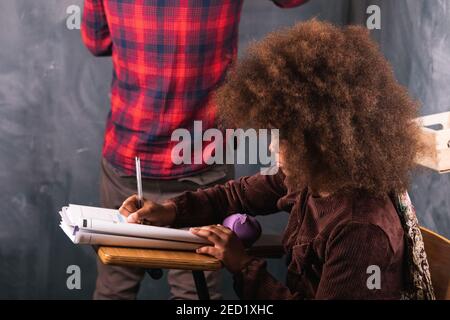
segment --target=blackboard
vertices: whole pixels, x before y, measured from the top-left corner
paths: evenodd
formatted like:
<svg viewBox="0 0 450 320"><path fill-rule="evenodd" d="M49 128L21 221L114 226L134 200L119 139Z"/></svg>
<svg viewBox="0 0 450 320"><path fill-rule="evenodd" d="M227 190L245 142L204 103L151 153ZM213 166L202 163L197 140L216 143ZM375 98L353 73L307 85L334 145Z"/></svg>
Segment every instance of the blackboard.
<svg viewBox="0 0 450 320"><path fill-rule="evenodd" d="M82 8L82 0L1 0L0 5L0 268L0 298L16 299L31 298L91 299L96 275L95 256L91 248L73 246L58 228L58 209L69 202L91 205L98 205L98 172L105 119L109 106L109 86L112 70L110 58L93 58L81 43L79 30L69 30L66 25L67 9L71 4ZM382 29L373 32L387 58L392 62L397 76L423 104L423 114L449 110L450 104L447 85L450 81L450 38L448 34L450 27L450 5L444 1L369 1L382 7ZM312 0L302 7L288 10L277 8L267 0L246 0L241 18L239 48L241 53L251 40L258 39L270 31L297 21L315 17L339 24L365 22L368 1L349 1ZM450 237L449 201L450 177L427 173L415 178L411 192L423 224ZM141 298L167 298L169 294L165 280L151 281L147 277L140 293ZM66 286L66 268L73 264L80 266L82 275L82 290L68 290ZM281 213L275 217L262 219L265 230L281 232L287 215ZM269 269L280 279L285 274L283 260L270 261ZM224 281L224 297L235 298L230 281ZM257 171L255 167L240 166L237 170L239 176ZM229 280L229 275L224 272L224 277Z"/></svg>

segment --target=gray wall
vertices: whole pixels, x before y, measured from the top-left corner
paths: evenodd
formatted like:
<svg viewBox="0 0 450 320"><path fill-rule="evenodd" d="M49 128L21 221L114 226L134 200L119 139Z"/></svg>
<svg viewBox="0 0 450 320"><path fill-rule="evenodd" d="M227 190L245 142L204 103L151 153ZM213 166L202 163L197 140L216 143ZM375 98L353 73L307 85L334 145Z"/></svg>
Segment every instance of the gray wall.
<svg viewBox="0 0 450 320"><path fill-rule="evenodd" d="M39 298L90 299L96 275L94 254L89 247L76 247L68 241L59 229L57 213L60 207L70 202L91 205L98 205L98 172L105 117L108 109L108 92L111 75L110 58L92 58L80 41L79 31L65 29L65 9L72 4L82 5L82 0L1 0L0 5L0 257L0 298ZM450 109L444 86L449 83L449 16L450 4L442 1L406 1L382 1L382 31L374 33L387 57L392 61L399 80L410 88L411 92L424 102L423 114L427 114ZM306 5L297 9L283 10L264 0L246 0L241 22L239 43L241 52L251 40L260 38L273 29L315 16L340 24L364 18L365 1L343 1L312 0ZM420 215L420 222L450 237L449 208L449 177L427 172L415 180L411 191ZM147 276L140 293L141 298L168 298L168 288L164 281L150 281ZM70 291L65 287L67 265L78 264L82 271L82 289ZM281 232L286 220L285 213L261 219L267 232ZM279 278L284 277L283 261L270 261L270 268ZM235 298L228 275L225 271L224 292L226 298ZM238 176L255 172L255 167L238 166Z"/></svg>

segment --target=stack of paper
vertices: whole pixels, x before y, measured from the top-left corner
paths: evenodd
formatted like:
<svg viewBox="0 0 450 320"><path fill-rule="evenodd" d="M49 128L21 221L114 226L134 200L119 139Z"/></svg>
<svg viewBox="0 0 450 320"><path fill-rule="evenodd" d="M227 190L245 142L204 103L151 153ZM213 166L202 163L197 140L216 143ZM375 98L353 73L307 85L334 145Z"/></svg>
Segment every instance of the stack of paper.
<svg viewBox="0 0 450 320"><path fill-rule="evenodd" d="M60 226L65 233L73 243L78 244L117 246L145 248L165 249L178 250L194 250L198 248L209 244L209 242L201 238L194 235L186 230L127 223L126 218L120 214L118 210L100 208L70 204L68 207L63 207L60 212L61 218Z"/></svg>

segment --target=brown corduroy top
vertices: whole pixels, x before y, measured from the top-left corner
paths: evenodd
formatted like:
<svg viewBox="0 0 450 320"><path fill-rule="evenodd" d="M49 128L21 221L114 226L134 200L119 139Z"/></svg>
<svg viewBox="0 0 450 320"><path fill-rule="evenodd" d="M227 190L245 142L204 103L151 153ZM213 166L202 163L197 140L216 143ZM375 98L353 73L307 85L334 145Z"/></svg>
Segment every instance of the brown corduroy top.
<svg viewBox="0 0 450 320"><path fill-rule="evenodd" d="M404 285L405 262L404 255L404 235L400 220L392 203L387 196L385 200L368 197L337 193L323 198L314 197L309 188L299 192L289 192L284 182L285 177L281 170L275 175L259 175L249 176L204 190L185 193L172 199L176 205L177 211L174 227L185 227L221 223L226 216L235 213L246 213L252 215L265 215L282 211L290 212L289 220L283 238L283 245L288 257L288 268L286 284L274 278L267 270L265 261L255 258L241 272L234 275L236 293L243 299L399 299Z"/></svg>

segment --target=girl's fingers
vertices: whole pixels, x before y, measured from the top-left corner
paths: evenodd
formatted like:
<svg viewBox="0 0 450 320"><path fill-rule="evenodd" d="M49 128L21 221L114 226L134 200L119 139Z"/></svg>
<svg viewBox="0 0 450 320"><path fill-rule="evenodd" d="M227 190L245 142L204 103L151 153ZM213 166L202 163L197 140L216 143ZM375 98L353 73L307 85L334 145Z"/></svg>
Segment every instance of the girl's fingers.
<svg viewBox="0 0 450 320"><path fill-rule="evenodd" d="M215 226L214 224L214 227L219 229L220 230L225 234L229 235L230 234L234 232L231 229L220 224L216 224Z"/></svg>
<svg viewBox="0 0 450 320"><path fill-rule="evenodd" d="M214 257L218 259L219 259L219 249L216 248L211 246L203 246L205 247L198 248L196 251L197 253L202 254L206 254Z"/></svg>
<svg viewBox="0 0 450 320"><path fill-rule="evenodd" d="M229 236L233 231L232 231L228 228L223 226L223 225L218 224L216 225L212 225L195 228L192 229L201 229L210 231L214 233L222 239L225 240L227 240Z"/></svg>
<svg viewBox="0 0 450 320"><path fill-rule="evenodd" d="M127 222L130 223L140 223L141 221L138 216L137 213L134 213L130 215L127 218Z"/></svg>
<svg viewBox="0 0 450 320"><path fill-rule="evenodd" d="M119 211L122 215L127 216L128 216L137 210L137 206L136 205L137 201L137 197L136 195L132 195L124 201L122 205L119 209Z"/></svg>
<svg viewBox="0 0 450 320"><path fill-rule="evenodd" d="M127 221L131 223L140 223L146 220L151 223L152 218L151 212L149 209L144 207L138 210L132 214L128 216Z"/></svg>
<svg viewBox="0 0 450 320"><path fill-rule="evenodd" d="M222 245L223 243L223 239L215 232L217 231L210 228L205 227L201 227L199 228L191 228L190 231L194 234L207 240L211 242L215 245Z"/></svg>
<svg viewBox="0 0 450 320"><path fill-rule="evenodd" d="M209 225L211 226L207 226L203 227L218 235L222 240L227 241L231 232L231 230L227 228L220 225Z"/></svg>

